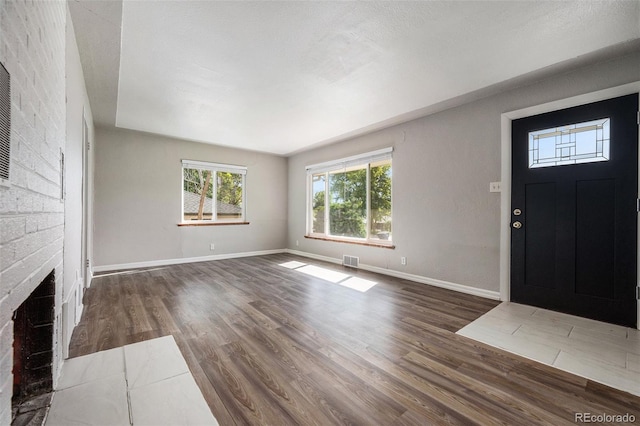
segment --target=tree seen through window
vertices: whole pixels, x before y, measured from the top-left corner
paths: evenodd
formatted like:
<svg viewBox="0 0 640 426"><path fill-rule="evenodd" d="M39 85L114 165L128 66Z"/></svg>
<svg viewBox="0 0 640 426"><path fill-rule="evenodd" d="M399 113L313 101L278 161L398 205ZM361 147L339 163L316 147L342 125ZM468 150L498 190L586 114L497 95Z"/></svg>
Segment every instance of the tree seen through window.
<svg viewBox="0 0 640 426"><path fill-rule="evenodd" d="M244 174L225 171L183 167L183 220L237 220L243 218L243 190Z"/></svg>
<svg viewBox="0 0 640 426"><path fill-rule="evenodd" d="M311 179L312 207L312 216L311 233L350 238L387 240L391 240L391 182L392 176L391 159L335 171L313 174ZM329 211L327 216L326 209L328 205Z"/></svg>

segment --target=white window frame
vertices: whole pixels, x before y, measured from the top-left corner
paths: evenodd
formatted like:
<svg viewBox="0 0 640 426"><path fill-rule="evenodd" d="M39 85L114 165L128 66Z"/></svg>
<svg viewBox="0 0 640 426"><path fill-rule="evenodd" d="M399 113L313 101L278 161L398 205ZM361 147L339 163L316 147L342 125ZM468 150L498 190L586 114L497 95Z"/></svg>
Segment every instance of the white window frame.
<svg viewBox="0 0 640 426"><path fill-rule="evenodd" d="M205 223L235 223L246 222L246 202L247 198L246 181L247 167L243 166L224 164L183 159L181 171L181 214L180 223L184 224ZM212 204L212 219L194 220L184 221L184 172L185 168L190 169L194 169L207 170L215 173L220 172L227 172L242 175L242 195L241 218L235 219L219 220L217 216L217 193L218 185L216 175L212 176L212 191L213 195Z"/></svg>
<svg viewBox="0 0 640 426"><path fill-rule="evenodd" d="M388 147L383 149L356 155L340 159L306 166L307 191L306 204L306 237L348 242L355 242L385 246L393 246L392 240L372 239L370 226L371 216L371 177L370 175L371 163L388 160L392 162L392 157L393 147ZM330 235L329 230L330 225L329 220L330 213L329 198L326 194L329 194L329 181L328 174L333 171L344 170L356 167L366 168L367 173L366 182L366 219L367 223L366 228L366 238L340 236ZM325 228L323 233L313 232L313 176L322 173L327 174L325 180L325 212L324 225ZM393 209L393 194L391 204Z"/></svg>

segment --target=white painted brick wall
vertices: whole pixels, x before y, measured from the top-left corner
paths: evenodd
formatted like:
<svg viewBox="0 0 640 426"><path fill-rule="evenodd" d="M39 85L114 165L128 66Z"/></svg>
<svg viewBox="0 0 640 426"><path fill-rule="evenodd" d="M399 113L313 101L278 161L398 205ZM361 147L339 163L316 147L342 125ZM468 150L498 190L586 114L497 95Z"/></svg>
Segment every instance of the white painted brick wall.
<svg viewBox="0 0 640 426"><path fill-rule="evenodd" d="M12 118L10 187L0 187L0 424L9 424L11 420L12 362L13 323L10 317L15 310L52 269L56 269L56 316L61 313L62 260L64 221L64 205L60 200L60 149L64 148L66 132L65 75L65 45L66 3L62 1L0 0L0 60L11 74L12 90ZM54 350L54 379L62 356L58 345ZM59 341L57 329L53 341Z"/></svg>

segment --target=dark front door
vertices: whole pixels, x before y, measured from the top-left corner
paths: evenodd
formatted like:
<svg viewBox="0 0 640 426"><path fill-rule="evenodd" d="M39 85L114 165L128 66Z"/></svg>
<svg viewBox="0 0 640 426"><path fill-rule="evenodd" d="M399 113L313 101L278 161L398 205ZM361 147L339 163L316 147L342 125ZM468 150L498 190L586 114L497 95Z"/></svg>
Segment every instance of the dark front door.
<svg viewBox="0 0 640 426"><path fill-rule="evenodd" d="M637 239L638 126L637 121L638 95L631 95L512 121L511 291L512 301L618 324L635 327L637 319L635 289L636 285Z"/></svg>

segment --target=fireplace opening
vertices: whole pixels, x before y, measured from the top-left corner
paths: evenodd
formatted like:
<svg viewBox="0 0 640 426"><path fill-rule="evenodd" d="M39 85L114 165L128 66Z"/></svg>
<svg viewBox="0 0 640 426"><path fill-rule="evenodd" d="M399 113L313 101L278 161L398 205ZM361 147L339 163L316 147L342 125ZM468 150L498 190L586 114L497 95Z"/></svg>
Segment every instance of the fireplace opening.
<svg viewBox="0 0 640 426"><path fill-rule="evenodd" d="M13 390L12 405L15 407L32 398L52 392L53 375L52 371L53 363L54 308L55 302L55 271L52 271L14 313L13 372Z"/></svg>

